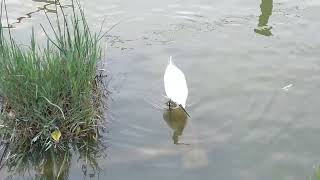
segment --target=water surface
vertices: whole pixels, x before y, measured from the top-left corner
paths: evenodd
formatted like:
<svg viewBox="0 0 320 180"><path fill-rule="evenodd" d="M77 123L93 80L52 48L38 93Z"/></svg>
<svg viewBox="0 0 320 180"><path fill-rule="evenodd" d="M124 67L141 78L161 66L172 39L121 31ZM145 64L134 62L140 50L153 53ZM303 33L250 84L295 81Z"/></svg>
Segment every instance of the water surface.
<svg viewBox="0 0 320 180"><path fill-rule="evenodd" d="M91 0L82 3L91 26L95 31L99 31L102 20L106 19L103 29L107 29L118 23L103 41L109 42L105 58L110 79L109 87L112 94L109 101L108 135L108 157L99 159L100 170L99 175L92 176L91 179L184 179L258 179L262 180L277 179L306 179L312 175L315 166L319 165L319 157L320 107L320 51L319 20L320 2L316 0L279 1L267 0L235 0L221 1L197 0L173 1L139 0L135 1ZM166 100L164 96L163 75L169 56L173 56L175 62L185 73L189 88L189 95L187 109L192 118L183 117L179 109L171 113L164 109ZM26 35L30 28L46 21L43 11L52 9L51 1L8 0L9 20L14 28L14 34L23 42L29 41ZM74 159L69 176L70 180L81 179L84 175ZM23 177L16 175L16 179Z"/></svg>

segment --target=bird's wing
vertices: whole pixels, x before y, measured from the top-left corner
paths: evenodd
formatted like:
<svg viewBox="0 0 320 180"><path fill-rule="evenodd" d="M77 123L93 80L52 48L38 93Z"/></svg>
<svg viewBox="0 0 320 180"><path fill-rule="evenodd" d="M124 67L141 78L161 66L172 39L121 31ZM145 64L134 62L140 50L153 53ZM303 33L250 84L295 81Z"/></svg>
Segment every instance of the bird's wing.
<svg viewBox="0 0 320 180"><path fill-rule="evenodd" d="M188 95L188 90L186 80L184 75L182 71L174 66L171 66L167 67L164 77L164 84L166 93L169 98L173 101L179 104L185 105L186 100Z"/></svg>

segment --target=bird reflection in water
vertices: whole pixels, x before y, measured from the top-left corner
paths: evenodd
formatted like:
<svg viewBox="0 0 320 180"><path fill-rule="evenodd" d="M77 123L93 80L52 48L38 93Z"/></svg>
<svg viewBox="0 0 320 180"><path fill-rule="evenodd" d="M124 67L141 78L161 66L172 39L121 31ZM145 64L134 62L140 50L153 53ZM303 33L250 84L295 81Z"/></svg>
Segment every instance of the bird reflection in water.
<svg viewBox="0 0 320 180"><path fill-rule="evenodd" d="M174 144L178 145L185 144L183 145L188 145L190 144L183 143L179 143L179 136L181 136L185 127L187 123L187 119L188 117L184 110L180 107L175 104L176 103L171 102L171 108L169 109L165 109L164 113L163 114L163 118L166 122L169 127L173 130L173 137L172 135L173 142Z"/></svg>
<svg viewBox="0 0 320 180"><path fill-rule="evenodd" d="M261 5L260 3L261 15L259 16L259 20L258 27L254 29L254 33L255 32L262 35L266 36L270 36L272 35L271 31L272 27L267 25L270 17L272 14L273 4L273 0L262 0Z"/></svg>

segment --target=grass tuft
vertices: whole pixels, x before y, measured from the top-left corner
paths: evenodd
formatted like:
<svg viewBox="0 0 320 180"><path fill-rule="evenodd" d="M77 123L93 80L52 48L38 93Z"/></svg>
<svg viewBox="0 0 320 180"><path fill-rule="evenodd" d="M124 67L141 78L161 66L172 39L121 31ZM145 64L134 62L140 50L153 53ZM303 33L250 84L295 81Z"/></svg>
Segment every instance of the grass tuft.
<svg viewBox="0 0 320 180"><path fill-rule="evenodd" d="M0 134L5 141L9 146L10 151L15 152L18 150L32 152L36 149L38 151L46 151L53 148L66 149L68 148L67 142L80 140L85 138L97 139L98 135L98 125L101 118L102 100L102 93L96 72L97 62L101 57L101 50L99 46L99 35L92 34L87 23L82 9L79 3L72 2L72 16L66 16L59 2L57 2L56 8L60 13L53 20L46 15L50 26L47 29L41 25L43 30L46 35L47 43L45 48L39 48L34 30L32 31L30 44L27 48L18 46L16 41L11 35L10 29L4 29L2 21L0 24L0 95L3 99L2 110L0 114ZM58 130L62 133L58 141L52 138L52 132ZM1 2L1 18L4 13L7 13L5 3Z"/></svg>

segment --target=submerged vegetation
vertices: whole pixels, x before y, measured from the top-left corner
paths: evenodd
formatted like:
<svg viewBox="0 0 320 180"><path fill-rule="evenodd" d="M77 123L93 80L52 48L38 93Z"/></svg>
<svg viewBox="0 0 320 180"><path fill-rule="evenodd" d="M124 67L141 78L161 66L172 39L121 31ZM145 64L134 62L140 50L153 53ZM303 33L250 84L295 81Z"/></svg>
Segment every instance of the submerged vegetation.
<svg viewBox="0 0 320 180"><path fill-rule="evenodd" d="M46 36L47 42L45 48L39 48L34 31L32 31L30 44L27 48L19 46L12 36L10 30L4 27L0 21L0 95L2 100L0 118L0 135L2 139L3 151L2 161L6 153L7 162L13 161L18 162L33 152L47 152L68 151L70 142L75 143L80 150L88 146L87 140L97 141L99 134L99 127L102 114L102 101L104 93L103 85L101 80L102 76L97 75L97 64L101 57L101 50L99 46L100 35L91 33L79 3L72 2L72 15L67 17L58 0L56 7L58 13L53 20L47 16L49 28L41 26ZM1 17L7 14L5 3L1 3ZM81 142L86 145L81 146Z"/></svg>

